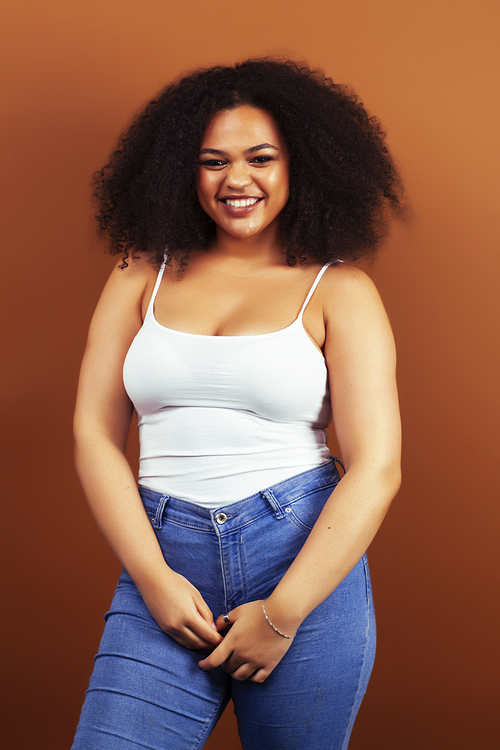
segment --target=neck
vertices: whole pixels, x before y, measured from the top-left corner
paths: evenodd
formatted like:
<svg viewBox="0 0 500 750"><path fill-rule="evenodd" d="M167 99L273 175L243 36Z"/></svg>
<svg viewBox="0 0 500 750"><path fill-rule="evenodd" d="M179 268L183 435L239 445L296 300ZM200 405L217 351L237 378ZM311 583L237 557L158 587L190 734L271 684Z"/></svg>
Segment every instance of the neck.
<svg viewBox="0 0 500 750"><path fill-rule="evenodd" d="M284 248L279 239L278 231L273 227L269 227L258 235L245 238L235 238L219 230L215 242L210 250L210 255L221 263L240 268L252 267L257 266L261 268L276 266L282 266L284 262Z"/></svg>

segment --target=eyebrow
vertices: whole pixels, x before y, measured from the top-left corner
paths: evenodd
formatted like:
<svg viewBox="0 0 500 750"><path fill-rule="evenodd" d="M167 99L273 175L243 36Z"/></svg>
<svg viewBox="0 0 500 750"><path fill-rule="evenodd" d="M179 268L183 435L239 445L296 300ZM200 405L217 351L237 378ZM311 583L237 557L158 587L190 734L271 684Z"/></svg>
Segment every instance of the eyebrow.
<svg viewBox="0 0 500 750"><path fill-rule="evenodd" d="M260 150L268 148L278 151L279 148L271 144L267 143L263 143L252 147L246 150L244 153L247 154L253 153ZM200 151L200 155L205 154L213 154L227 156L227 152L215 149L206 148Z"/></svg>

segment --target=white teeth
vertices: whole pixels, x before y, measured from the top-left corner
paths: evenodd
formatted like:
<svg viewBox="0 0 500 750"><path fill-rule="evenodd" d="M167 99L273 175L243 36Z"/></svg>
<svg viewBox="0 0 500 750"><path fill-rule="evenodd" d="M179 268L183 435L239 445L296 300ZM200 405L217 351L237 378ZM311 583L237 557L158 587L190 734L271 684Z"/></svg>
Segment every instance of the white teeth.
<svg viewBox="0 0 500 750"><path fill-rule="evenodd" d="M250 206L256 203L260 199L254 198L249 198L247 199L238 199L240 200L225 199L225 203L233 207L245 207Z"/></svg>

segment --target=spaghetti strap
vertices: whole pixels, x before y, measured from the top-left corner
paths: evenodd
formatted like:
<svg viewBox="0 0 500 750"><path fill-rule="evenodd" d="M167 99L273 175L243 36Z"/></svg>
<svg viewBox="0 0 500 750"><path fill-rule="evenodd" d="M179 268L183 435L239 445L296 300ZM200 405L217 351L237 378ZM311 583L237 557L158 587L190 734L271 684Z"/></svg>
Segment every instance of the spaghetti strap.
<svg viewBox="0 0 500 750"><path fill-rule="evenodd" d="M343 262L340 260L335 260L329 262L322 267L318 273L308 294L305 300L298 316L297 320L301 320L305 309L312 296L318 285L324 273L328 267L339 262Z"/></svg>
<svg viewBox="0 0 500 750"><path fill-rule="evenodd" d="M167 254L167 250L165 250L163 261L159 270L153 291L148 307L146 314L146 318L153 312L154 302L162 279L168 255Z"/></svg>

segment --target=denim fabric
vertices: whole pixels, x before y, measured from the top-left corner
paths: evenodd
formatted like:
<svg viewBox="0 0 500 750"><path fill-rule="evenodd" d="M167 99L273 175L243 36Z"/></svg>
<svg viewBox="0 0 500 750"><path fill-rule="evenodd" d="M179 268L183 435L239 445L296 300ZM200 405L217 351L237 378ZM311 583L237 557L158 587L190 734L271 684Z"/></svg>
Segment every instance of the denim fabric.
<svg viewBox="0 0 500 750"><path fill-rule="evenodd" d="M367 562L364 556L333 593L304 620L288 652L264 683L234 680L220 668L205 673L196 665L206 652L186 650L157 626L129 575L124 571L119 580L106 624L72 750L196 750L202 747L228 701L232 697L244 750L345 750L371 672L375 650L375 622ZM213 511L140 487L143 502L169 566L190 580L200 591L215 617L243 603L269 596L299 551L328 497L338 482L339 476L333 461L279 483L247 499Z"/></svg>

